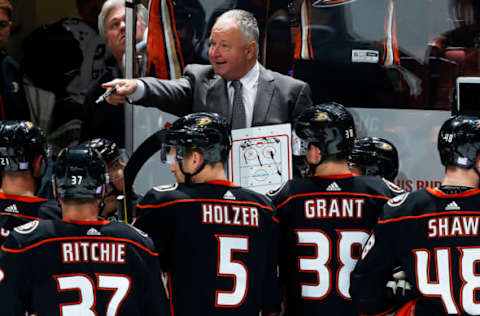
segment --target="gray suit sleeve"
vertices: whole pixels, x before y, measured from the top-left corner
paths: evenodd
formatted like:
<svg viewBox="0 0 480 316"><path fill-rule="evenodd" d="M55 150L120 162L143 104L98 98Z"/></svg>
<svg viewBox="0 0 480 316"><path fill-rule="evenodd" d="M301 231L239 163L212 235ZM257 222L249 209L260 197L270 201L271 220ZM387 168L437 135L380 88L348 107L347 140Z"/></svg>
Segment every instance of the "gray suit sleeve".
<svg viewBox="0 0 480 316"><path fill-rule="evenodd" d="M302 82L303 83L300 89L296 99L295 105L293 110L292 115L291 121L297 117L302 111L309 107L313 105L313 102L311 98L311 92L310 87L308 83Z"/></svg>
<svg viewBox="0 0 480 316"><path fill-rule="evenodd" d="M179 116L183 116L192 112L193 92L194 82L195 78L187 66L182 77L178 79L166 80L149 77L140 78L145 84L145 96L134 103L148 107L155 107L163 111Z"/></svg>

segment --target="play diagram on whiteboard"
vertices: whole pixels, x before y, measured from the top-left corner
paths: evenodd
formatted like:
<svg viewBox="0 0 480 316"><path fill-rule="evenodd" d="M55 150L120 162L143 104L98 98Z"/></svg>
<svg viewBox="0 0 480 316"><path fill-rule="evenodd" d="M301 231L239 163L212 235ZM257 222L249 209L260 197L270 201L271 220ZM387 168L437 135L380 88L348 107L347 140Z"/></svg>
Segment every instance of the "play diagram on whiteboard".
<svg viewBox="0 0 480 316"><path fill-rule="evenodd" d="M281 184L291 178L291 147L290 124L257 127L232 131L233 143L229 166L231 179L235 184L252 189L261 193L265 193L272 189L278 188Z"/></svg>

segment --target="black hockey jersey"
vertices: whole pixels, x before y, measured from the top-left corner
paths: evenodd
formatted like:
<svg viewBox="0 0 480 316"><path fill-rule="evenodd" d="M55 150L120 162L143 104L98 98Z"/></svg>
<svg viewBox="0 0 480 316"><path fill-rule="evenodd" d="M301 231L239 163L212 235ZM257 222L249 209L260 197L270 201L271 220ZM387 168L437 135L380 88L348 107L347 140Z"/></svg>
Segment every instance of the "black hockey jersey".
<svg viewBox="0 0 480 316"><path fill-rule="evenodd" d="M95 221L46 220L30 222L15 228L2 246L0 252L0 296L5 303L0 309L0 315L18 315L25 310L40 315L92 315L169 315L168 305L165 292L162 287L158 258L151 240L146 234L126 224L106 221Z"/></svg>
<svg viewBox="0 0 480 316"><path fill-rule="evenodd" d="M9 231L16 227L33 220L46 219L61 219L62 217L61 210L56 201L46 199L38 197L30 197L0 193L0 246L9 235Z"/></svg>
<svg viewBox="0 0 480 316"><path fill-rule="evenodd" d="M383 289L388 279L391 268L400 265L406 273L408 279L420 294L420 298L412 301L404 307L402 315L480 315L479 293L480 231L480 189L471 189L461 193L447 194L438 189L427 189L399 196L388 202L368 242L353 274L351 292L354 302L359 310L364 313L373 314L384 312L392 307L385 298Z"/></svg>
<svg viewBox="0 0 480 316"><path fill-rule="evenodd" d="M236 315L258 315L261 310L264 316L279 305L280 299L277 269L278 224L274 220L272 203L265 196L225 181L211 181L207 183L189 185L181 184L159 187L150 190L138 205L136 226L150 234L159 251L164 270L168 271L169 289L173 312L176 316L191 315Z"/></svg>
<svg viewBox="0 0 480 316"><path fill-rule="evenodd" d="M280 274L282 282L286 287L287 315L295 316L310 315L356 315L350 297L349 288L351 272L360 255L362 247L375 223L383 206L389 198L403 191L392 184L377 178L346 174L326 177L312 177L290 180L276 192L269 193L278 209L278 217L281 229Z"/></svg>

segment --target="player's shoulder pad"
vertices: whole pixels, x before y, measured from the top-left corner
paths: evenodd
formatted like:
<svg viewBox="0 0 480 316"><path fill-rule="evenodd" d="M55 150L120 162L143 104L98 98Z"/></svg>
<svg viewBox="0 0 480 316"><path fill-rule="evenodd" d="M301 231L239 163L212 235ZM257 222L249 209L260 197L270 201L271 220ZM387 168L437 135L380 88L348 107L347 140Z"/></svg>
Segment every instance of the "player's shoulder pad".
<svg viewBox="0 0 480 316"><path fill-rule="evenodd" d="M241 187L236 187L238 188L232 188L231 190L235 195L237 191L238 192L239 192L240 199L244 199L245 201L249 201L254 202L267 207L267 208L272 209L274 208L273 204L270 198L265 195L250 189Z"/></svg>
<svg viewBox="0 0 480 316"><path fill-rule="evenodd" d="M169 185L157 186L148 191L142 199L138 203L140 208L147 205L151 206L160 205L164 203L177 200L182 198L183 194L179 189L178 184Z"/></svg>
<svg viewBox="0 0 480 316"><path fill-rule="evenodd" d="M275 206L276 206L283 202L290 197L290 190L292 183L293 180L288 180L282 184L276 189L274 189L270 191L266 194L268 198L270 198Z"/></svg>
<svg viewBox="0 0 480 316"><path fill-rule="evenodd" d="M58 203L57 201L52 200L48 200L46 201L40 205L38 213L38 217L44 219L62 219L62 213L61 208Z"/></svg>
<svg viewBox="0 0 480 316"><path fill-rule="evenodd" d="M391 198L401 193L395 193L386 182L382 179L376 177L370 176L356 176L354 181L358 181L359 187L364 189L366 193L374 195L381 196L388 198ZM403 193L403 191L400 192Z"/></svg>
<svg viewBox="0 0 480 316"><path fill-rule="evenodd" d="M110 229L111 229L112 236L119 237L131 240L149 248L154 249L153 243L149 235L138 228L133 226L133 225L122 222L111 222L112 225Z"/></svg>
<svg viewBox="0 0 480 316"><path fill-rule="evenodd" d="M401 194L405 193L405 189L404 191L403 189L392 182L384 178L382 178L383 181L391 191L395 194Z"/></svg>
<svg viewBox="0 0 480 316"><path fill-rule="evenodd" d="M14 228L11 232L10 236L4 244L5 247L10 248L16 248L20 249L52 237L55 231L54 224L54 220L35 220Z"/></svg>
<svg viewBox="0 0 480 316"><path fill-rule="evenodd" d="M418 210L422 211L425 207L428 202L428 198L424 190L421 190L409 193L407 192L394 197L388 201L384 207L381 217L383 220L389 219L415 215Z"/></svg>

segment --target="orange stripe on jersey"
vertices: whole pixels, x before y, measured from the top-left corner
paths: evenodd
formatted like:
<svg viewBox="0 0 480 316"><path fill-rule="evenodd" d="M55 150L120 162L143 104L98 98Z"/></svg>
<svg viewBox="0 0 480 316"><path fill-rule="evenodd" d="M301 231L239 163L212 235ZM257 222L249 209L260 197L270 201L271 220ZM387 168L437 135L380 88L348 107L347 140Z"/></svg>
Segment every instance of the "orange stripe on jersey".
<svg viewBox="0 0 480 316"><path fill-rule="evenodd" d="M464 197L468 197L480 193L480 189L474 189L466 191L461 193L455 194L447 194L443 192L442 192L436 188L427 188L427 191L433 195L440 198L451 198Z"/></svg>
<svg viewBox="0 0 480 316"><path fill-rule="evenodd" d="M83 221L67 219L63 219L63 221L71 223L73 223L81 225L105 225L110 223L110 221L106 220L88 221Z"/></svg>
<svg viewBox="0 0 480 316"><path fill-rule="evenodd" d="M0 199L14 200L24 202L42 202L47 201L47 199L33 196L24 196L9 194L7 194L0 192Z"/></svg>
<svg viewBox="0 0 480 316"><path fill-rule="evenodd" d="M315 192L311 193L306 193L293 195L288 198L283 202L277 205L276 207L279 208L286 204L287 203L291 200L298 197L308 196L323 195L331 195L329 196L338 195L348 195L359 196L389 200L391 198L387 197L378 195L373 195L364 193L346 192Z"/></svg>
<svg viewBox="0 0 480 316"><path fill-rule="evenodd" d="M170 304L171 316L174 316L175 314L173 304L173 294L171 280L171 275L172 274L168 273L168 284L169 298Z"/></svg>
<svg viewBox="0 0 480 316"><path fill-rule="evenodd" d="M402 307L393 315L397 316L410 316L415 315L415 309L418 298L408 302Z"/></svg>
<svg viewBox="0 0 480 316"><path fill-rule="evenodd" d="M307 176L310 178L329 179L343 179L352 177L356 177L356 175L349 173L351 174L339 174L335 175L321 176Z"/></svg>
<svg viewBox="0 0 480 316"><path fill-rule="evenodd" d="M8 215L16 217L23 218L30 220L41 220L40 218L32 216L25 215L21 214L5 212L0 212L0 215Z"/></svg>
<svg viewBox="0 0 480 316"><path fill-rule="evenodd" d="M395 218L383 220L378 220L378 224L383 224L391 222L395 222L405 220L412 219L416 219L428 217L442 216L449 215L469 215L476 214L477 216L480 215L480 211L446 211L444 212L439 212L426 214L416 215L406 216Z"/></svg>
<svg viewBox="0 0 480 316"><path fill-rule="evenodd" d="M280 221L274 216L272 216L272 218L276 223L280 223Z"/></svg>
<svg viewBox="0 0 480 316"><path fill-rule="evenodd" d="M254 202L246 201L227 200L217 199L178 199L180 200L176 200L159 204L155 205L145 205L137 204L138 209L139 208L159 208L178 203L202 202L217 202L221 203L240 204L254 205L268 210L273 211L273 208Z"/></svg>
<svg viewBox="0 0 480 316"><path fill-rule="evenodd" d="M232 187L239 187L233 183L233 182L225 180L212 180L210 181L206 181L205 183L220 185L222 185Z"/></svg>
<svg viewBox="0 0 480 316"><path fill-rule="evenodd" d="M49 238L36 243L21 249L13 249L7 248L2 244L1 249L7 252L15 253L19 253L27 251L31 249L39 246L46 243L59 241L70 240L86 240L115 241L124 242L132 244L142 249L150 254L154 256L158 256L158 253L152 251L146 247L134 241L128 239L122 238L111 237L99 236L74 236L70 237L63 237Z"/></svg>

